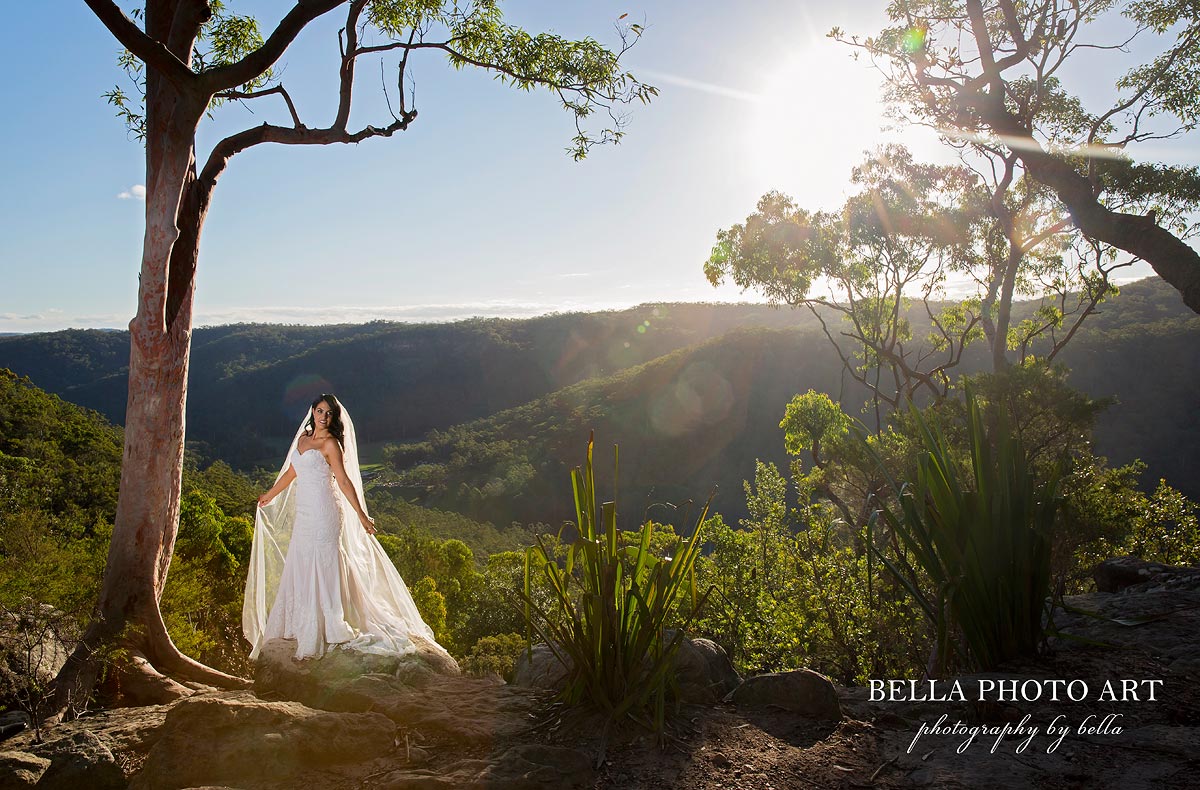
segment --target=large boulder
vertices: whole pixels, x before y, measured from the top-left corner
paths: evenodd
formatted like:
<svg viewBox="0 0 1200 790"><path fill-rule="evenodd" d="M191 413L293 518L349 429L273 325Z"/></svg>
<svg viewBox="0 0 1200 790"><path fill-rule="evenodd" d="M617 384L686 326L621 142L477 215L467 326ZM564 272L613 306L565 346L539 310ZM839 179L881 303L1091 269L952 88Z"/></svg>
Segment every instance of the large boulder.
<svg viewBox="0 0 1200 790"><path fill-rule="evenodd" d="M458 664L443 650L426 640L415 638L417 651L403 656L364 653L352 650L335 650L320 658L300 660L294 659L295 641L280 639L272 640L264 646L255 664L254 691L259 697L297 701L312 707L328 708L348 684L357 683L365 676L395 679L406 685L419 687L435 676L456 676L460 674Z"/></svg>
<svg viewBox="0 0 1200 790"><path fill-rule="evenodd" d="M724 649L709 639L694 640L684 637L676 654L673 671L679 688L680 702L697 704L711 704L721 700L741 682ZM514 685L560 691L564 687L569 671L546 644L537 644L529 651L523 651L518 659L513 680ZM666 639L672 638L674 631L666 631Z"/></svg>
<svg viewBox="0 0 1200 790"><path fill-rule="evenodd" d="M283 782L289 777L342 765L362 763L387 754L395 747L396 728L393 722L381 714L368 712L353 714L313 710L293 702L265 702L248 699L197 697L181 701L167 714L161 735L130 787L147 790L164 790L226 784L239 787L242 783Z"/></svg>
<svg viewBox="0 0 1200 790"><path fill-rule="evenodd" d="M812 670L803 669L785 672L760 675L748 678L729 695L729 699L740 708L761 708L772 706L795 712L810 718L822 720L840 720L842 716L837 690L828 678Z"/></svg>

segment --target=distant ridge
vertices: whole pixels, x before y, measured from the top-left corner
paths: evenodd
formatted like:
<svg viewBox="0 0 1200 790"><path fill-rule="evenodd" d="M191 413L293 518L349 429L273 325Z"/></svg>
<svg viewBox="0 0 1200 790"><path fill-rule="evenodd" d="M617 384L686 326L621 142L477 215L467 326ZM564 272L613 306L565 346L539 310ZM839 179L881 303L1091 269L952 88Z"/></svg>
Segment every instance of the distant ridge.
<svg viewBox="0 0 1200 790"><path fill-rule="evenodd" d="M410 497L496 524L557 518L563 469L576 463L588 430L596 427L600 447L622 444L623 468L667 498L702 497L713 482L722 485L718 501L732 518L742 505L740 486L757 457L784 462L778 421L790 396L811 387L842 398L849 410L862 401L808 312L741 304L651 304L628 310L554 315L530 319L482 319L444 324L377 323L327 326L232 325L195 330L187 421L191 449L202 458L220 458L239 468L273 467L310 399L327 390L345 398L371 460L380 461L385 445L402 446L390 455ZM1200 421L1194 420L1194 394L1200 387L1200 318L1186 309L1177 293L1155 278L1123 286L1121 295L1092 317L1061 358L1072 370L1071 383L1094 396L1116 396L1121 403L1100 418L1096 449L1120 464L1139 457L1148 463L1147 485L1162 477L1195 498L1200 496ZM123 419L129 341L124 331L70 330L0 338L0 367L8 367L50 392L103 413L116 423ZM710 410L725 397L714 389L729 392L728 414L718 421L689 423L688 408ZM960 372L980 370L985 363L981 345Z"/></svg>

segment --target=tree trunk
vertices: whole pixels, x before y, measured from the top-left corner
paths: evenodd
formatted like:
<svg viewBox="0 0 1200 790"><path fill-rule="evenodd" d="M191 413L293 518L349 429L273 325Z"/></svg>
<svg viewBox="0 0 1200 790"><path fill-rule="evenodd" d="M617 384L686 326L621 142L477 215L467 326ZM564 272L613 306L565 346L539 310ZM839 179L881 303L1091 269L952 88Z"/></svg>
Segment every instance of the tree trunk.
<svg viewBox="0 0 1200 790"><path fill-rule="evenodd" d="M246 681L219 672L183 656L170 639L159 608L178 528L184 449L186 390L191 340L194 279L201 228L207 212L209 191L196 181L194 133L207 105L207 97L186 95L150 72L147 82L147 183L146 222L137 314L129 325L131 347L122 467L116 517L95 621L58 678L54 708L59 713L87 698L94 684L102 651L116 645L127 649L132 660L122 670L126 676L122 686L145 702L163 702L192 692L164 675L225 687L245 687Z"/></svg>
<svg viewBox="0 0 1200 790"><path fill-rule="evenodd" d="M997 314L992 349L992 363L993 373L1000 373L1008 368L1008 360L1006 355L1008 338L1011 322L1012 305L1017 273L1023 258L1023 253L1016 241L1010 238L1009 243L1009 252L1006 258L997 306Z"/></svg>

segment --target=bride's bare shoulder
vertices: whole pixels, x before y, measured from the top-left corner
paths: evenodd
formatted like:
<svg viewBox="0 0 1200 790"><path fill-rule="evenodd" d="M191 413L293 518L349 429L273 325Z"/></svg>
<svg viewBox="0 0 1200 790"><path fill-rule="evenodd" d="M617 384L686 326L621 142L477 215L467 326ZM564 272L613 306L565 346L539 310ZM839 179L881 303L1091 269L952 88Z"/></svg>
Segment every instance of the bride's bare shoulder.
<svg viewBox="0 0 1200 790"><path fill-rule="evenodd" d="M329 436L320 440L320 448L322 453L327 457L340 457L342 454L342 449L340 445L333 436Z"/></svg>

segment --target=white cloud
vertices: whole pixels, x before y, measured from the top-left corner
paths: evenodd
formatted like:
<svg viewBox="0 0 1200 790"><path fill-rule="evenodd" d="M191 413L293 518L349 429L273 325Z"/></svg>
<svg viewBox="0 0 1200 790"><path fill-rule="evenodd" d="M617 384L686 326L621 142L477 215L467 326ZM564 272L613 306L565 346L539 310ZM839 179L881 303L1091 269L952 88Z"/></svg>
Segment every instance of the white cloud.
<svg viewBox="0 0 1200 790"><path fill-rule="evenodd" d="M135 184L125 191L118 194L117 197L121 199L144 201L146 196L146 189L144 185L139 184Z"/></svg>

